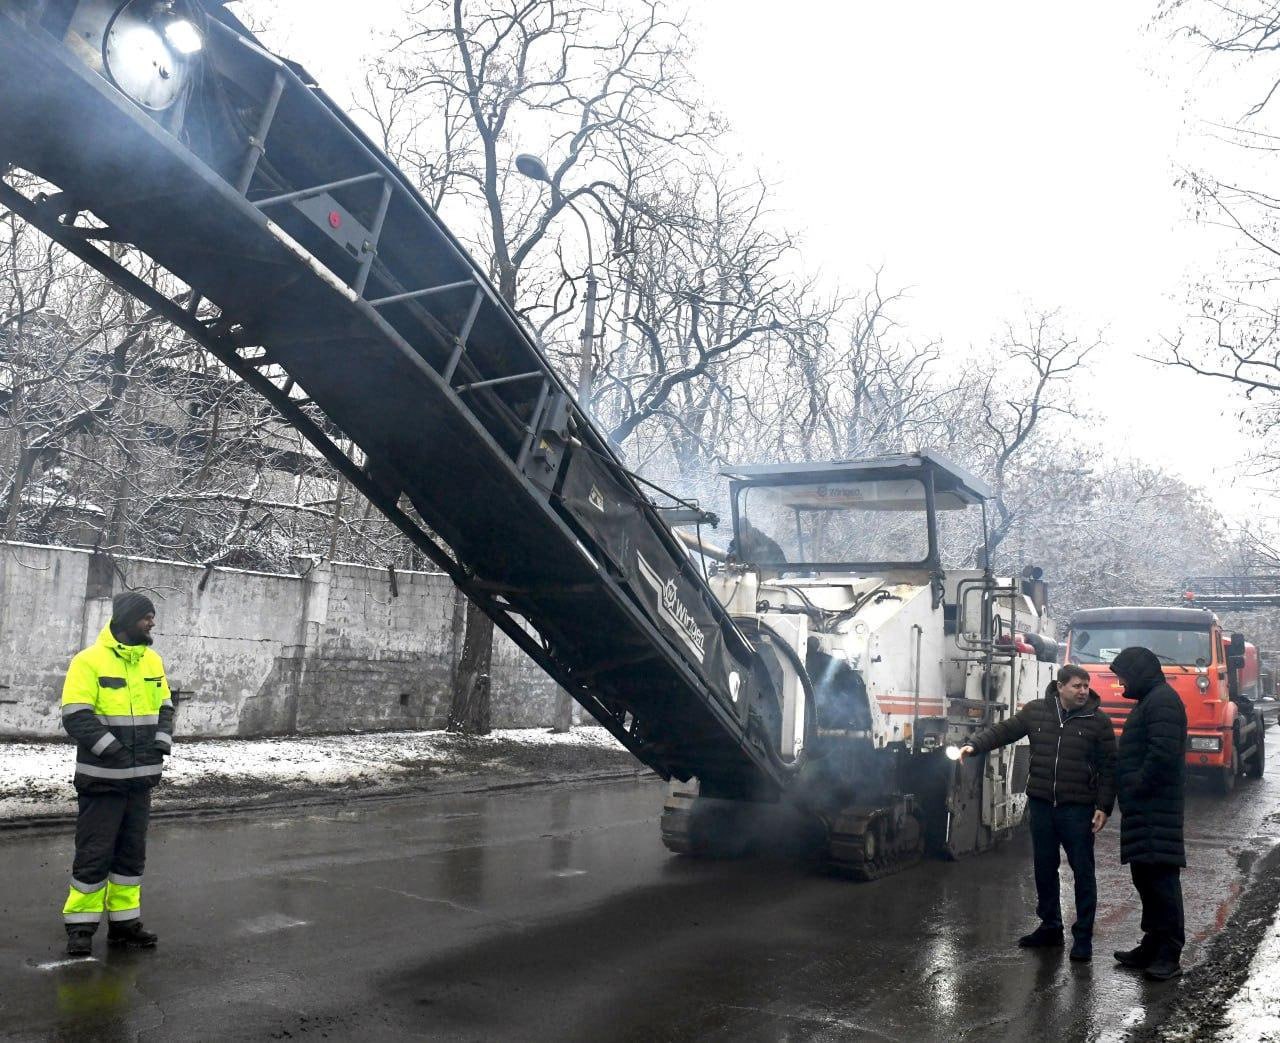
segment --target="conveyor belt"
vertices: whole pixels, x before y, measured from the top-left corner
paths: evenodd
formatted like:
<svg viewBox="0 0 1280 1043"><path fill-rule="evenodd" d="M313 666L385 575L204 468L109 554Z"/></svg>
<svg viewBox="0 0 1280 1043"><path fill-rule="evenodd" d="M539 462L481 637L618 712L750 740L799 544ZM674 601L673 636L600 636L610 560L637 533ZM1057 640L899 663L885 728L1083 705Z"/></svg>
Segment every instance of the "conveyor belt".
<svg viewBox="0 0 1280 1043"><path fill-rule="evenodd" d="M509 306L411 185L298 68L267 53L235 20L211 4L206 12L204 65L183 105L163 119L146 113L65 45L55 12L34 25L38 4L0 0L0 200L194 338L268 399L529 654L642 760L666 777L700 777L705 791L724 796L772 799L787 785L788 771L767 749L777 699L754 651L707 590L683 549L602 437L590 425ZM124 268L105 243L136 247L191 289L168 298ZM14 170L32 171L59 189L36 196L15 189ZM360 453L339 448L338 433Z"/></svg>

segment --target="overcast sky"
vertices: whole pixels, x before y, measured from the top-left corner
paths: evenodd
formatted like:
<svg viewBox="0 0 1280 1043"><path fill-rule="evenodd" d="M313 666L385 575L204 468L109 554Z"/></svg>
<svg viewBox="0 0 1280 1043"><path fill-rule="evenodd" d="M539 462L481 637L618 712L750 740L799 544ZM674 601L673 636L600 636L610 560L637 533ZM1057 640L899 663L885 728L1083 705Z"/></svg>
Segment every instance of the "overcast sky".
<svg viewBox="0 0 1280 1043"><path fill-rule="evenodd" d="M1223 480L1222 462L1247 451L1228 388L1140 361L1183 321L1186 283L1209 263L1222 240L1188 219L1186 199L1173 184L1181 168L1205 162L1211 148L1203 120L1240 115L1198 52L1148 28L1155 1L1084 0L1065 6L1010 1L968 5L936 0L900 4L806 0L697 0L690 7L698 76L710 102L730 121L744 167L758 167L775 186L779 215L804 238L804 262L846 287L857 287L872 267L883 266L888 284L911 288L912 303L901 317L923 337L939 336L954 350L986 343L1002 323L1030 309L1061 308L1067 323L1086 337L1101 330L1110 347L1096 357L1080 395L1095 414L1086 434L1173 470L1201 485ZM400 0L299 0L274 4L272 44L305 65L339 98L347 97L359 59L394 18ZM1221 494L1221 504L1237 516L1269 509L1245 482Z"/></svg>

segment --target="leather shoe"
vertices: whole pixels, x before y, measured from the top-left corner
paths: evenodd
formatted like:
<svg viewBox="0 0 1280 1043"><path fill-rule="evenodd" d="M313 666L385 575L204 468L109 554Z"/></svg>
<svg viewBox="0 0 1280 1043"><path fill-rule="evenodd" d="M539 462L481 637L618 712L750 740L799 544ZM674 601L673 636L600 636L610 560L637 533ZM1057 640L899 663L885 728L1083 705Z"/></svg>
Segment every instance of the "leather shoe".
<svg viewBox="0 0 1280 1043"><path fill-rule="evenodd" d="M146 931L140 920L133 920L122 926L110 925L108 932L108 944L112 946L130 946L142 948L148 948L155 947L158 941L158 936L154 933Z"/></svg>
<svg viewBox="0 0 1280 1043"><path fill-rule="evenodd" d="M1145 969L1155 961L1155 952L1140 945L1130 950L1116 951L1112 954L1116 962L1125 967L1137 969Z"/></svg>
<svg viewBox="0 0 1280 1043"><path fill-rule="evenodd" d="M1078 962L1089 962L1092 958L1092 946L1090 940L1076 939L1074 942L1069 955L1070 960Z"/></svg>
<svg viewBox="0 0 1280 1043"><path fill-rule="evenodd" d="M69 932L67 941L66 950L67 955L77 957L91 955L93 931L78 930Z"/></svg>
<svg viewBox="0 0 1280 1043"><path fill-rule="evenodd" d="M1159 981L1165 981L1180 975L1183 971L1177 958L1161 957L1148 965L1143 971L1144 977L1150 980Z"/></svg>
<svg viewBox="0 0 1280 1043"><path fill-rule="evenodd" d="M1020 948L1062 947L1064 943L1063 931L1060 927L1056 929L1043 926L1020 938L1018 942Z"/></svg>

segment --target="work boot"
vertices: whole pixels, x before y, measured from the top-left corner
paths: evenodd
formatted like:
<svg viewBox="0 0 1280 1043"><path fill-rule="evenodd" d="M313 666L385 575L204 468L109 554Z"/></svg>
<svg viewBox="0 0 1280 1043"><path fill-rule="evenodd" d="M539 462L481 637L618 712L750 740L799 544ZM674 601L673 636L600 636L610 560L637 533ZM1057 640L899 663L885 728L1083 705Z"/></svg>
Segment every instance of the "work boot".
<svg viewBox="0 0 1280 1043"><path fill-rule="evenodd" d="M1147 979L1155 981L1165 981L1180 975L1182 971L1178 953L1162 953L1146 966L1142 973Z"/></svg>
<svg viewBox="0 0 1280 1043"><path fill-rule="evenodd" d="M1087 962L1091 961L1092 955L1092 948L1091 939L1085 938L1076 938L1073 943L1069 956L1070 960L1078 962Z"/></svg>
<svg viewBox="0 0 1280 1043"><path fill-rule="evenodd" d="M75 930L68 932L66 951L68 956L78 957L91 955L93 932L88 930Z"/></svg>
<svg viewBox="0 0 1280 1043"><path fill-rule="evenodd" d="M1042 925L1034 931L1020 938L1018 942L1019 947L1027 948L1062 947L1064 943L1064 937L1062 928L1053 928Z"/></svg>
<svg viewBox="0 0 1280 1043"><path fill-rule="evenodd" d="M1154 962L1156 954L1154 950L1144 942L1131 950L1115 951L1113 955L1116 962L1125 967L1136 969L1145 969Z"/></svg>
<svg viewBox="0 0 1280 1043"><path fill-rule="evenodd" d="M154 933L146 931L140 920L132 920L123 925L111 924L108 931L108 944L112 946L129 946L143 948L155 947L158 941L158 936Z"/></svg>

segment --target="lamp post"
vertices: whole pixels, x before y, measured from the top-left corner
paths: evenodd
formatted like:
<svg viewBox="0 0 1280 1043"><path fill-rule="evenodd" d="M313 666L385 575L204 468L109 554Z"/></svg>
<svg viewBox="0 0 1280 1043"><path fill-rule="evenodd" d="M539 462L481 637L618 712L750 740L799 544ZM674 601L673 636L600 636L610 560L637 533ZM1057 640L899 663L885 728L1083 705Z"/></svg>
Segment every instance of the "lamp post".
<svg viewBox="0 0 1280 1043"><path fill-rule="evenodd" d="M583 224L588 254L588 265L586 273L586 297L584 323L580 338L580 360L577 387L577 396L580 408L585 412L589 412L588 402L590 397L597 290L591 229L584 215L572 201L561 196ZM545 164L539 157L526 153L515 156L515 165L518 172L532 180L544 183L551 187L554 201L556 190ZM567 733L572 729L573 703L567 692L560 688L557 695L552 731L558 733Z"/></svg>
<svg viewBox="0 0 1280 1043"><path fill-rule="evenodd" d="M577 386L577 395L581 409L587 412L591 389L591 375L595 334L595 317L598 289L598 284L595 272L592 235L590 226L585 216L572 200L562 196L566 205L576 214L583 225L588 253L588 264L586 272L586 294L584 324L580 336L580 359ZM545 164L539 157L526 153L521 153L515 157L515 165L518 172L532 180L545 183L555 190Z"/></svg>

